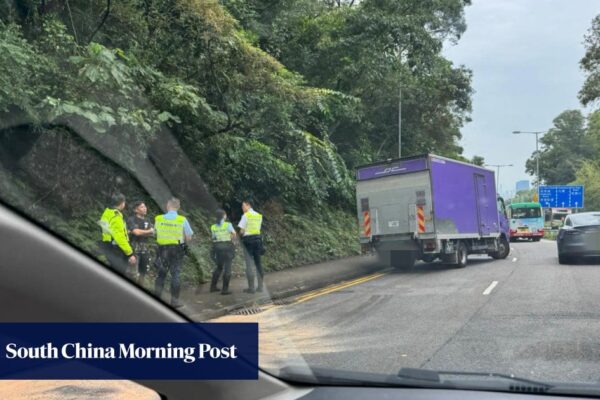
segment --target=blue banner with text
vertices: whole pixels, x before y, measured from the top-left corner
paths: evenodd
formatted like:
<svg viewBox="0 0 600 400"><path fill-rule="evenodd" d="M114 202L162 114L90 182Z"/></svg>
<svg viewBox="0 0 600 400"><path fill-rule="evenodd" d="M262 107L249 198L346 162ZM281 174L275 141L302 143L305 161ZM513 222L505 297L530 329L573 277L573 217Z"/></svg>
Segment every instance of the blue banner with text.
<svg viewBox="0 0 600 400"><path fill-rule="evenodd" d="M0 379L105 379L170 380L249 380L258 379L258 324L254 323L0 323Z"/></svg>

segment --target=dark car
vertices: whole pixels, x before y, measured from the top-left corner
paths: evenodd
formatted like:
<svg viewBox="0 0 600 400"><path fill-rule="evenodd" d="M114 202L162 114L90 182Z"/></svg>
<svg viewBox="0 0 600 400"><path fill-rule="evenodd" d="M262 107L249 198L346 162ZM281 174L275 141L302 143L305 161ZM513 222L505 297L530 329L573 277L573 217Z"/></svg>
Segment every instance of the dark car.
<svg viewBox="0 0 600 400"><path fill-rule="evenodd" d="M557 238L558 256L560 264L567 264L576 261L576 259L584 257L600 257L600 212L587 212L583 213L573 214L566 217L564 224L560 229Z"/></svg>

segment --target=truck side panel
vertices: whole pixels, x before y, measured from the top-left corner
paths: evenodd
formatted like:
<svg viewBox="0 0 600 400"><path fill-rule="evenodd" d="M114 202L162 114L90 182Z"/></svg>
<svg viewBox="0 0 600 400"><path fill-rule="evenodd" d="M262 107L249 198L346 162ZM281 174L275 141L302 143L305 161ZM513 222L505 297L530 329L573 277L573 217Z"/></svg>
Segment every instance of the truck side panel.
<svg viewBox="0 0 600 400"><path fill-rule="evenodd" d="M417 219L417 207L423 207L425 232L434 232L433 220L429 217L432 210L431 206L432 202L429 170L400 175L389 176L377 179L361 181L357 182L357 205L359 212L359 222L362 228L364 224L364 215L360 212L363 208L363 202L368 198L372 235L394 235L418 232ZM361 229L361 236L364 236L364 230Z"/></svg>
<svg viewBox="0 0 600 400"><path fill-rule="evenodd" d="M479 236L480 234L496 236L500 229L499 224L493 171L488 170L442 158L431 156L430 160L435 224L438 235L450 235L454 234Z"/></svg>

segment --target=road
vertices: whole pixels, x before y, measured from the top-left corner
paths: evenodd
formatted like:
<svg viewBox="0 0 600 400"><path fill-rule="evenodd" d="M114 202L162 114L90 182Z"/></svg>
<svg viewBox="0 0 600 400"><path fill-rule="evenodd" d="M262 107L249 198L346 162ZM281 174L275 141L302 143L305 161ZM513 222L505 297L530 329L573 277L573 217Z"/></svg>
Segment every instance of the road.
<svg viewBox="0 0 600 400"><path fill-rule="evenodd" d="M223 317L218 321L256 321L260 322L260 367L273 372L286 365L308 365L346 370L395 374L403 367L450 370L507 373L534 379L569 382L599 382L600 376L600 265L592 263L568 266L557 263L555 242L543 241L536 243L514 243L509 257L502 261L480 256L470 256L468 267L459 270L438 263L420 264L411 271L391 271L300 297L290 304L269 307L255 315L231 315Z"/></svg>

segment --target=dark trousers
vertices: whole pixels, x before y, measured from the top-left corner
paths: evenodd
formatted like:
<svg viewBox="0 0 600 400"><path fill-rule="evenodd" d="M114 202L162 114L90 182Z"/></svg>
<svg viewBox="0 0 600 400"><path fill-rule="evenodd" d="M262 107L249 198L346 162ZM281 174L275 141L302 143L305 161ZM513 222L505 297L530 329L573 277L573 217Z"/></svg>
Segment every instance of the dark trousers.
<svg viewBox="0 0 600 400"><path fill-rule="evenodd" d="M213 272L211 282L211 289L216 288L219 277L223 272L223 281L222 292L228 291L231 274L231 268L234 255L234 246L230 243L216 243L213 249L215 257L216 268Z"/></svg>
<svg viewBox="0 0 600 400"><path fill-rule="evenodd" d="M167 274L170 272L171 279L171 283L170 287L171 291L171 302L176 303L179 298L181 284L180 281L180 275L183 261L184 253L182 246L178 245L165 245L163 246L158 246L157 255L157 261L156 265L158 269L158 273L155 283L155 294L160 297L162 293Z"/></svg>
<svg viewBox="0 0 600 400"><path fill-rule="evenodd" d="M254 289L255 270L256 273L258 288L263 288L263 272L261 263L262 245L262 239L259 237L254 237L243 237L242 240L244 247L246 270L246 275L249 289Z"/></svg>
<svg viewBox="0 0 600 400"><path fill-rule="evenodd" d="M150 263L150 253L146 251L138 253L134 254L136 255L138 262L138 272L141 276L145 276L147 273Z"/></svg>
<svg viewBox="0 0 600 400"><path fill-rule="evenodd" d="M122 274L126 276L128 269L128 258L118 246L114 245L110 242L100 242L100 250L105 256L108 262L109 267Z"/></svg>

